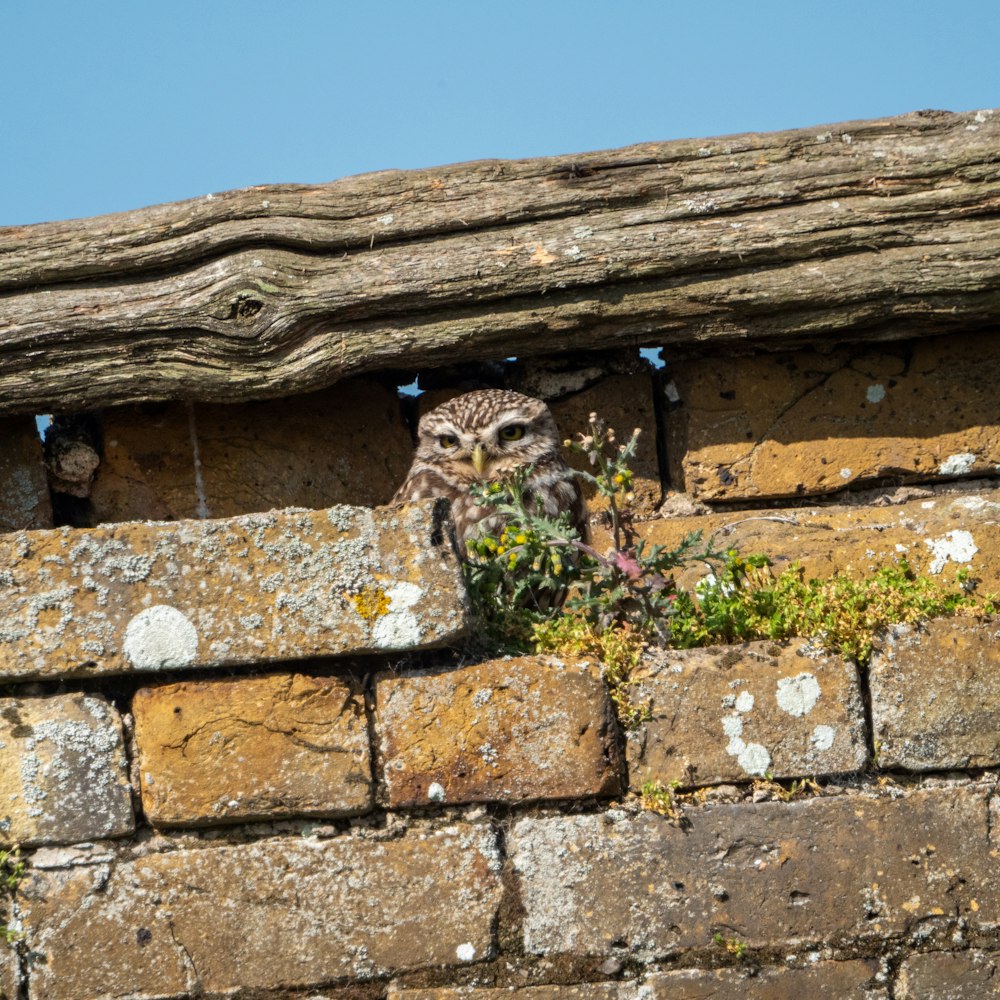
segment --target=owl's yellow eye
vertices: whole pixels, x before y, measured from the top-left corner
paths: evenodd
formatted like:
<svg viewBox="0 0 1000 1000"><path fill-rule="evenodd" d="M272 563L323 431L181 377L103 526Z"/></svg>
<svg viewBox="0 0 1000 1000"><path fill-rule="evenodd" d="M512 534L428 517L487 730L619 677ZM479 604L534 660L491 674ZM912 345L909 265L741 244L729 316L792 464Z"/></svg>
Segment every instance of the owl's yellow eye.
<svg viewBox="0 0 1000 1000"><path fill-rule="evenodd" d="M499 436L502 441L515 441L519 440L524 436L525 428L523 424L510 424L500 429Z"/></svg>
<svg viewBox="0 0 1000 1000"><path fill-rule="evenodd" d="M438 437L438 442L441 447L445 449L454 449L458 444L458 440L457 436L448 434L443 434Z"/></svg>

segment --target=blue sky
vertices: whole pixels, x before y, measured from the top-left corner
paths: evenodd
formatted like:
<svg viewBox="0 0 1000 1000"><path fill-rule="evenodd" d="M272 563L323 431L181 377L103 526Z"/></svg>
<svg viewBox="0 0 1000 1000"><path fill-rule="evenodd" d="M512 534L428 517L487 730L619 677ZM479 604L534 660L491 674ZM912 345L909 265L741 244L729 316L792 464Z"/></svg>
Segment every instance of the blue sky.
<svg viewBox="0 0 1000 1000"><path fill-rule="evenodd" d="M707 0L644 2L574 0L342 0L107 1L10 0L0 12L3 57L0 61L0 225L89 216L259 183L319 182L369 170L426 166L487 157L523 157L607 148L643 141L786 128L895 114L928 107L962 110L1000 106L1000 3L900 0Z"/></svg>

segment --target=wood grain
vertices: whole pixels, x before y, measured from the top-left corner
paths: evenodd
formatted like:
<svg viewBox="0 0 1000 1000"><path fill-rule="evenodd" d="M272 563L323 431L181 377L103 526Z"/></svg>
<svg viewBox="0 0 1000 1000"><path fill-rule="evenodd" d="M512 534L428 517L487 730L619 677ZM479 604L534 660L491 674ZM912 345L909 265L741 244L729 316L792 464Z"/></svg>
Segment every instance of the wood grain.
<svg viewBox="0 0 1000 1000"><path fill-rule="evenodd" d="M932 113L782 132L639 145L620 150L519 161L486 161L418 171L375 173L322 185L256 187L112 216L0 230L0 413L65 411L148 400L187 399L234 401L305 392L367 370L420 368L458 361L614 347L704 342L778 344L898 338L989 326L1000 314L1000 113Z"/></svg>

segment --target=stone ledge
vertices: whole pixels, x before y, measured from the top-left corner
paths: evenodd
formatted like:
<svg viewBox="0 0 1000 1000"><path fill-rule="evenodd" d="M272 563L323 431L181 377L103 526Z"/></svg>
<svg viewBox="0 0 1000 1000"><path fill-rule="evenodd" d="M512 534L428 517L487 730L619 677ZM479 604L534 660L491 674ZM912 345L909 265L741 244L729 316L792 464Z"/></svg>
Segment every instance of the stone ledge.
<svg viewBox="0 0 1000 1000"><path fill-rule="evenodd" d="M1000 765L1000 619L995 618L983 622L959 617L932 621L920 626L899 625L890 629L874 647L869 680L872 697L872 719L879 766L900 767L920 771Z"/></svg>
<svg viewBox="0 0 1000 1000"><path fill-rule="evenodd" d="M517 989L477 987L473 986L418 989L402 989L391 983L386 1000L510 1000L515 997L525 1000L639 1000L644 995L638 982L594 982L570 985L545 985L529 986Z"/></svg>
<svg viewBox="0 0 1000 1000"><path fill-rule="evenodd" d="M24 531L0 538L0 680L251 664L326 655L413 650L443 645L464 635L469 621L461 568L454 552L445 504L431 501L394 508L333 507L322 511L281 511L219 520L160 523L133 522L90 530Z"/></svg>
<svg viewBox="0 0 1000 1000"><path fill-rule="evenodd" d="M30 872L22 886L19 903L29 955L32 1000L87 1000L108 996L127 998L214 994L237 990L310 988L348 979L366 979L429 966L460 966L490 958L494 947L492 926L500 896L500 860L494 833L486 826L459 823L442 830L409 833L401 839L384 841L358 838L271 840L242 845L175 850L130 861Z"/></svg>
<svg viewBox="0 0 1000 1000"><path fill-rule="evenodd" d="M684 830L651 813L632 817L617 809L604 814L521 819L513 828L509 847L525 910L523 947L530 954L587 956L619 953L646 962L711 945L715 932L763 948L785 948L810 943L878 942L889 937L953 932L958 919L970 927L993 928L1000 922L1000 897L987 821L989 789L975 784L913 792L895 800L854 795L808 799L796 802L724 805L689 810L690 825Z"/></svg>
<svg viewBox="0 0 1000 1000"><path fill-rule="evenodd" d="M867 757L865 720L856 667L841 657L822 655L800 640L786 643L760 642L686 650L666 650L646 656L632 675L627 688L628 699L638 708L648 708L652 717L627 735L630 785L635 792L648 780L692 786L768 776L783 778L853 771L863 767Z"/></svg>
<svg viewBox="0 0 1000 1000"><path fill-rule="evenodd" d="M579 798L618 794L621 782L612 708L599 664L573 658L521 657L444 670L431 670L401 675L388 672L376 676L376 730L388 805L392 808L426 805L433 802L458 803L489 801L518 802L546 799Z"/></svg>
<svg viewBox="0 0 1000 1000"><path fill-rule="evenodd" d="M255 677L178 683L139 689L132 702L143 809L151 824L188 826L300 816L334 817L363 814L372 808L372 782L367 725L362 693L356 681L284 673Z"/></svg>
<svg viewBox="0 0 1000 1000"><path fill-rule="evenodd" d="M0 844L18 843L24 846L70 843L126 836L135 830L119 713L101 696L76 694L0 699Z"/></svg>
<svg viewBox="0 0 1000 1000"><path fill-rule="evenodd" d="M644 980L613 982L591 982L572 985L542 985L511 989L472 986L430 989L401 989L391 984L387 1000L559 1000L709 1000L812 1000L820 995L843 1000L884 1000L887 993L876 984L880 963L876 960L848 960L843 961L821 961L807 968L770 968L680 969L650 975Z"/></svg>

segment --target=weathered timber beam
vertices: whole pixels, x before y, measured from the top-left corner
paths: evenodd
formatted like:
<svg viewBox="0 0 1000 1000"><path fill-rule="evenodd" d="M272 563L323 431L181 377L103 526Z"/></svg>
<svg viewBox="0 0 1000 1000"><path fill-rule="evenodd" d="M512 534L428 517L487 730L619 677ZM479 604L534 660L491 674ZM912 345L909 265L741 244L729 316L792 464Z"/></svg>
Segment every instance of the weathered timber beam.
<svg viewBox="0 0 1000 1000"><path fill-rule="evenodd" d="M1000 308L1000 112L933 112L785 132L639 145L622 150L521 161L490 161L417 171L376 173L323 185L259 187L94 219L0 230L0 412L67 410L154 399L242 400L312 390L352 373L509 355L713 340L820 341L915 336L997 323Z"/></svg>

